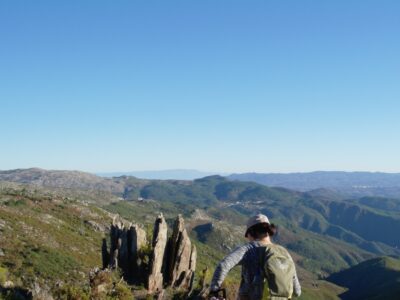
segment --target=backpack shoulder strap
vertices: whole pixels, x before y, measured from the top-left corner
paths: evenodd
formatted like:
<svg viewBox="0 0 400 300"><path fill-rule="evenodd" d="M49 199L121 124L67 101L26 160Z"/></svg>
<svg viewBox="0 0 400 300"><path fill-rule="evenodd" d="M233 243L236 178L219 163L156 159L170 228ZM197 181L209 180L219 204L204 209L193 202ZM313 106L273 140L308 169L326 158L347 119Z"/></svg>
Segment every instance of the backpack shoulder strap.
<svg viewBox="0 0 400 300"><path fill-rule="evenodd" d="M259 260L259 264L262 271L263 276L266 277L265 268L264 269L265 262L265 258L267 247L265 246L261 246L257 248L258 252Z"/></svg>

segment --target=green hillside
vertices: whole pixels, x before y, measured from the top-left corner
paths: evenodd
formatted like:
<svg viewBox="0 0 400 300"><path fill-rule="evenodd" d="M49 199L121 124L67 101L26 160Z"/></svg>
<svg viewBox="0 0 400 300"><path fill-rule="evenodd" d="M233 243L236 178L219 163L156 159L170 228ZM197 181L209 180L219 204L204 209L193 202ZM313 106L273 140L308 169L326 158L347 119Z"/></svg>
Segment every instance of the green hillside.
<svg viewBox="0 0 400 300"><path fill-rule="evenodd" d="M279 228L275 241L287 247L291 252L297 264L299 274L304 290L303 299L336 299L343 289L324 280L330 274L344 270L377 256L388 255L400 256L398 251L400 217L396 210L397 199L374 198L346 199L337 194L327 190L304 193L280 188L271 188L255 183L230 181L220 176L213 176L191 181L161 180L143 180L125 176L106 180L76 172L48 173L36 170L32 173L24 171L7 173L7 181L0 181L0 254L0 265L3 276L23 287L29 287L37 283L51 290L57 289L60 283L87 289L88 270L100 265L101 240L107 230L113 214L118 214L127 220L141 223L150 230L157 214L163 212L170 226L178 213L183 214L190 235L199 250L197 276L207 266L209 279L216 264L223 256L245 240L243 235L245 222L249 216L259 212L266 213ZM226 282L232 291L236 290L239 278L239 269L235 269Z"/></svg>
<svg viewBox="0 0 400 300"><path fill-rule="evenodd" d="M2 255L0 255L0 265L3 275L3 281L10 281L17 287L30 288L37 286L54 292L58 286L85 286L88 281L88 273L91 268L101 265L100 251L102 238L111 221L110 215L100 208L69 199L64 196L37 190L2 188L0 192L0 247Z"/></svg>
<svg viewBox="0 0 400 300"><path fill-rule="evenodd" d="M334 283L348 288L349 290L340 295L341 299L347 300L352 299L377 300L399 299L400 291L400 260L389 257L381 257L365 261L353 267L330 276L328 280Z"/></svg>

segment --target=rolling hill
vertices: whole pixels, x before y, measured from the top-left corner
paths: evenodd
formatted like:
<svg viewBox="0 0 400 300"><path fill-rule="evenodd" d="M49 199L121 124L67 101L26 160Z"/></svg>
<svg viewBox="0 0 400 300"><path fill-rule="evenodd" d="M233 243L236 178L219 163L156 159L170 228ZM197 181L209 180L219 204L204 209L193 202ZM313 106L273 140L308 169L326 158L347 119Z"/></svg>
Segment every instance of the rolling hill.
<svg viewBox="0 0 400 300"><path fill-rule="evenodd" d="M55 260L63 265L64 255L68 256L65 263L73 270L84 273L87 268L95 266L100 258L92 259L101 252L98 242L102 234L99 228L106 228L112 214L116 213L129 220L149 226L158 212L162 211L170 224L178 213L182 213L187 221L189 233L199 250L199 271L208 266L211 271L221 257L239 244L244 242L243 236L245 220L251 215L258 212L266 213L280 228L276 241L289 249L297 263L301 279L305 288L302 299L336 299L343 289L323 279L334 273L342 271L372 258L386 255L399 256L400 204L398 199L373 197L349 198L326 189L307 192L302 192L281 188L273 188L252 182L233 181L221 176L211 176L191 181L173 180L144 180L127 176L104 178L82 172L70 171L48 171L39 169L0 171L0 208L1 218L21 235L26 234L23 230L31 230L49 240L26 240L25 246L13 243L1 247L6 256L0 257L0 265L7 268L17 278L23 277L24 268L14 266L25 266L23 261L17 262L22 254L11 255L16 248L23 247L41 262L48 255L62 255ZM58 251L64 237L73 244L78 243L77 249L86 248L87 252L79 249L76 253L64 253L62 249ZM33 274L46 282L50 278L44 270L52 268L31 267ZM91 256L86 265L78 266L74 263L78 257L78 252ZM237 284L238 274L235 270L228 281L229 284ZM79 234L82 228L89 234L87 239ZM2 236L10 238L10 232L2 230Z"/></svg>

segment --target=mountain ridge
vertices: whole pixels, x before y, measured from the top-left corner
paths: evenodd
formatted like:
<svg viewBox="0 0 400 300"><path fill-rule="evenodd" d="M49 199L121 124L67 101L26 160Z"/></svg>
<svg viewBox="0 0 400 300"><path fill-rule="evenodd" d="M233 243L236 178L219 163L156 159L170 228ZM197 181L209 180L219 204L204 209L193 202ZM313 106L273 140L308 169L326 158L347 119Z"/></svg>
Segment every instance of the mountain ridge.
<svg viewBox="0 0 400 300"><path fill-rule="evenodd" d="M353 172L339 171L314 171L316 172L280 173L242 173L229 175L228 178L232 180L247 181L251 181L270 186L278 186L301 191L309 191L322 188L329 189L343 194L349 196L357 196L355 197L368 196L400 197L400 173L368 172L363 172L357 171Z"/></svg>

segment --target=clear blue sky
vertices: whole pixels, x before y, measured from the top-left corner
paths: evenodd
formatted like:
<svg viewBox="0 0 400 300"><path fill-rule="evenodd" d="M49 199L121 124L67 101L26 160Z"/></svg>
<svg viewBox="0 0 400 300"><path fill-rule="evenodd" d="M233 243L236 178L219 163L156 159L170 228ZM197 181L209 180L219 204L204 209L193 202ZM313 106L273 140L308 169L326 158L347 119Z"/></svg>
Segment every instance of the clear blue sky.
<svg viewBox="0 0 400 300"><path fill-rule="evenodd" d="M221 0L143 1L33 1L5 0L0 2L0 169L35 167L55 169L76 169L96 172L188 168L234 172L252 171L273 172L324 170L362 170L400 172L400 1L375 0L341 1L302 0L248 1Z"/></svg>

